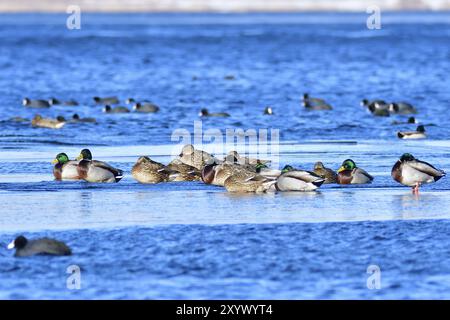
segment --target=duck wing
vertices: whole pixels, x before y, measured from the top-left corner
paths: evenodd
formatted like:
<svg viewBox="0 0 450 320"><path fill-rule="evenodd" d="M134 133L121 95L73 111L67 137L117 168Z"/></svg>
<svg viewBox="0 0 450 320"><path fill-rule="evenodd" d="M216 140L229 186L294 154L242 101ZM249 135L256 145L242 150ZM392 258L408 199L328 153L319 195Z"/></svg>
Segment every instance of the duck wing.
<svg viewBox="0 0 450 320"><path fill-rule="evenodd" d="M367 172L363 169L359 168L358 167L355 171L355 173L361 174L365 176L371 181L375 178L372 176Z"/></svg>
<svg viewBox="0 0 450 320"><path fill-rule="evenodd" d="M434 167L434 166L426 162L422 161L415 159L417 160L405 162L407 165L416 170L431 176L438 179L446 175L447 174L443 171Z"/></svg>
<svg viewBox="0 0 450 320"><path fill-rule="evenodd" d="M282 174L283 177L288 177L303 181L307 183L311 183L316 182L320 180L324 180L325 179L313 172L302 170L296 170L294 171L289 171L285 173Z"/></svg>
<svg viewBox="0 0 450 320"><path fill-rule="evenodd" d="M95 167L110 171L116 178L122 178L123 176L123 171L119 169L115 168L108 164L104 162L96 160L92 160L91 163L91 165L95 166Z"/></svg>

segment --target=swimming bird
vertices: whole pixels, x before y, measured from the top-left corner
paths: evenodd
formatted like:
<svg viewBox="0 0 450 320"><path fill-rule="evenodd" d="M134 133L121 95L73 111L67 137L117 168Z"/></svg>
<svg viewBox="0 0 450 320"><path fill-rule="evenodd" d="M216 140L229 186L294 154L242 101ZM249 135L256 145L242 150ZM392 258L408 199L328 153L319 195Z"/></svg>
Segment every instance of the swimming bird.
<svg viewBox="0 0 450 320"><path fill-rule="evenodd" d="M55 98L50 98L48 101L48 102L51 106L56 105L61 105L61 101Z"/></svg>
<svg viewBox="0 0 450 320"><path fill-rule="evenodd" d="M337 183L337 175L335 171L331 169L324 166L322 162L316 162L314 166L314 168L313 172L319 176L325 179L324 183L327 184L333 183Z"/></svg>
<svg viewBox="0 0 450 320"><path fill-rule="evenodd" d="M279 191L313 191L320 187L326 180L313 172L302 170L298 170L287 164L281 171L281 175L276 179L275 189Z"/></svg>
<svg viewBox="0 0 450 320"><path fill-rule="evenodd" d="M403 139L421 139L426 138L425 129L426 128L422 125L419 125L416 130L417 131L410 131L400 132L402 131L397 132L397 134L398 138Z"/></svg>
<svg viewBox="0 0 450 320"><path fill-rule="evenodd" d="M387 105L383 104L380 104L376 102L377 103L370 104L368 107L368 109L372 115L377 116L389 117L390 115L390 113Z"/></svg>
<svg viewBox="0 0 450 320"><path fill-rule="evenodd" d="M138 102L133 106L133 110L137 111L135 112L148 113L154 113L159 111L159 107L156 105L150 102L144 102L140 103Z"/></svg>
<svg viewBox="0 0 450 320"><path fill-rule="evenodd" d="M208 109L204 108L200 110L199 116L202 117L227 117L231 116L229 114L224 112L212 113L209 112Z"/></svg>
<svg viewBox="0 0 450 320"><path fill-rule="evenodd" d="M126 104L132 104L136 102L134 98L127 98L125 101Z"/></svg>
<svg viewBox="0 0 450 320"><path fill-rule="evenodd" d="M389 104L389 110L391 113L402 114L415 114L417 113L417 109L412 105L410 103L402 102L396 102L398 103L393 103Z"/></svg>
<svg viewBox="0 0 450 320"><path fill-rule="evenodd" d="M370 105L374 105L376 104L380 106L388 106L388 103L387 105L386 101L379 99L369 101L368 99L363 99L360 104L361 106L366 107L368 108Z"/></svg>
<svg viewBox="0 0 450 320"><path fill-rule="evenodd" d="M76 180L80 179L78 172L78 161L70 160L66 153L59 153L52 162L54 164L53 173L55 180Z"/></svg>
<svg viewBox="0 0 450 320"><path fill-rule="evenodd" d="M7 247L9 249L16 249L14 256L17 257L26 257L34 255L43 255L64 256L71 255L72 253L70 248L64 243L60 241L48 238L44 238L33 240L29 240L21 235L14 239Z"/></svg>
<svg viewBox="0 0 450 320"><path fill-rule="evenodd" d="M45 100L32 100L28 98L24 98L22 102L22 103L25 107L34 108L49 108L50 106L49 102Z"/></svg>
<svg viewBox="0 0 450 320"><path fill-rule="evenodd" d="M123 171L115 168L104 162L95 160L92 160L92 155L89 149L83 149L77 159L79 160L78 169L77 167L79 178L89 182L104 182L108 183L119 182L123 177Z"/></svg>
<svg viewBox="0 0 450 320"><path fill-rule="evenodd" d="M266 115L273 115L273 111L271 107L270 108L269 106L265 108L264 113Z"/></svg>
<svg viewBox="0 0 450 320"><path fill-rule="evenodd" d="M164 165L158 162L152 160L147 156L141 156L134 165L131 172L134 179L141 183L156 183L165 182L169 181L169 172Z"/></svg>
<svg viewBox="0 0 450 320"><path fill-rule="evenodd" d="M339 184L362 184L371 183L374 178L363 169L357 167L354 161L350 159L348 159L343 162L341 167L338 170L338 175L337 180Z"/></svg>
<svg viewBox="0 0 450 320"><path fill-rule="evenodd" d="M61 121L62 119L61 117L58 121L58 119L44 118L40 115L34 115L36 116L32 119L31 123L33 127L38 127L54 129L59 129L63 127L66 123L65 121Z"/></svg>
<svg viewBox="0 0 450 320"><path fill-rule="evenodd" d="M109 105L107 105L103 108L103 112L106 113L128 113L131 111L127 108L122 106L117 106L113 108Z"/></svg>
<svg viewBox="0 0 450 320"><path fill-rule="evenodd" d="M102 98L98 97L93 97L93 99L96 104L105 105L112 105L117 104L119 103L119 99L117 97L113 96L114 97L106 97Z"/></svg>
<svg viewBox="0 0 450 320"><path fill-rule="evenodd" d="M305 93L304 92L302 103L305 108L309 110L332 110L332 106L327 103L324 99L316 98L309 97L309 94Z"/></svg>
<svg viewBox="0 0 450 320"><path fill-rule="evenodd" d="M406 122L404 121L394 121L393 120L392 125L409 124L417 124L419 123L415 117L409 117Z"/></svg>
<svg viewBox="0 0 450 320"><path fill-rule="evenodd" d="M220 162L212 156L206 152L201 150L195 149L193 145L188 144L183 147L178 159L182 162L186 164L194 167L199 170L202 170L203 166L207 163Z"/></svg>
<svg viewBox="0 0 450 320"><path fill-rule="evenodd" d="M91 117L81 118L80 117L78 114L73 114L72 119L71 118L70 122L74 122L91 123L96 123L96 119Z"/></svg>
<svg viewBox="0 0 450 320"><path fill-rule="evenodd" d="M413 193L418 193L420 185L423 184L435 182L437 181L446 175L444 171L437 169L429 163L417 159L409 153L404 153L401 157L395 164L392 169L391 174L392 178L399 183L413 188Z"/></svg>

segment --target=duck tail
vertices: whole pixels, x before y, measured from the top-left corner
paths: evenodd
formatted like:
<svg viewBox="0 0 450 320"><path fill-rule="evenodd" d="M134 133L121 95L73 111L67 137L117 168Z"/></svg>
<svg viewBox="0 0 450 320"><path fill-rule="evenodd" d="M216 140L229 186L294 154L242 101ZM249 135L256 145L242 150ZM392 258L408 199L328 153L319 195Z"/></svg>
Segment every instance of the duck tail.
<svg viewBox="0 0 450 320"><path fill-rule="evenodd" d="M117 170L117 174L115 176L115 181L118 182L123 178L123 171L121 170Z"/></svg>
<svg viewBox="0 0 450 320"><path fill-rule="evenodd" d="M398 138L402 139L404 136L404 134L400 132L397 133Z"/></svg>
<svg viewBox="0 0 450 320"><path fill-rule="evenodd" d="M312 184L319 188L325 181L325 179L321 178L323 179L318 179L312 182Z"/></svg>
<svg viewBox="0 0 450 320"><path fill-rule="evenodd" d="M276 180L270 180L268 181L263 183L259 189L258 188L257 192L261 192L274 191L276 190L275 183L276 185Z"/></svg>

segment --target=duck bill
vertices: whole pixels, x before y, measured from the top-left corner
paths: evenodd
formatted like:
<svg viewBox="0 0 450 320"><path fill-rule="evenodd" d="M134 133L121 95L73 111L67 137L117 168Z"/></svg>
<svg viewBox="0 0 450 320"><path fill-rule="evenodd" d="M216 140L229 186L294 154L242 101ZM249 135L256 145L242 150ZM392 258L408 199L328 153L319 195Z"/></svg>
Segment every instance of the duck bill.
<svg viewBox="0 0 450 320"><path fill-rule="evenodd" d="M15 246L14 241L14 239L9 245L8 243L7 249L10 250L14 249Z"/></svg>
<svg viewBox="0 0 450 320"><path fill-rule="evenodd" d="M339 173L345 170L345 168L346 167L342 166L336 171Z"/></svg>
<svg viewBox="0 0 450 320"><path fill-rule="evenodd" d="M59 162L57 161L59 160L55 159L51 161L52 164L56 164Z"/></svg>
<svg viewBox="0 0 450 320"><path fill-rule="evenodd" d="M83 155L81 153L77 158L78 161L83 159Z"/></svg>

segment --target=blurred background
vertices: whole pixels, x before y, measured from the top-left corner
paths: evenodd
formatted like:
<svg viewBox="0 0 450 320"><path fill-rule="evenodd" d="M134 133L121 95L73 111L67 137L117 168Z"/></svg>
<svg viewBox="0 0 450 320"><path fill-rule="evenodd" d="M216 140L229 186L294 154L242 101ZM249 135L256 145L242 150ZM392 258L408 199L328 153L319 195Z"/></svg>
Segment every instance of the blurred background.
<svg viewBox="0 0 450 320"><path fill-rule="evenodd" d="M450 0L328 0L229 0L225 1L217 0L105 0L101 1L85 0L0 0L0 12L65 12L68 5L79 5L84 11L101 12L170 12L174 11L181 12L239 12L262 11L268 12L281 11L365 11L368 6L373 5L378 5L385 10L450 10Z"/></svg>

